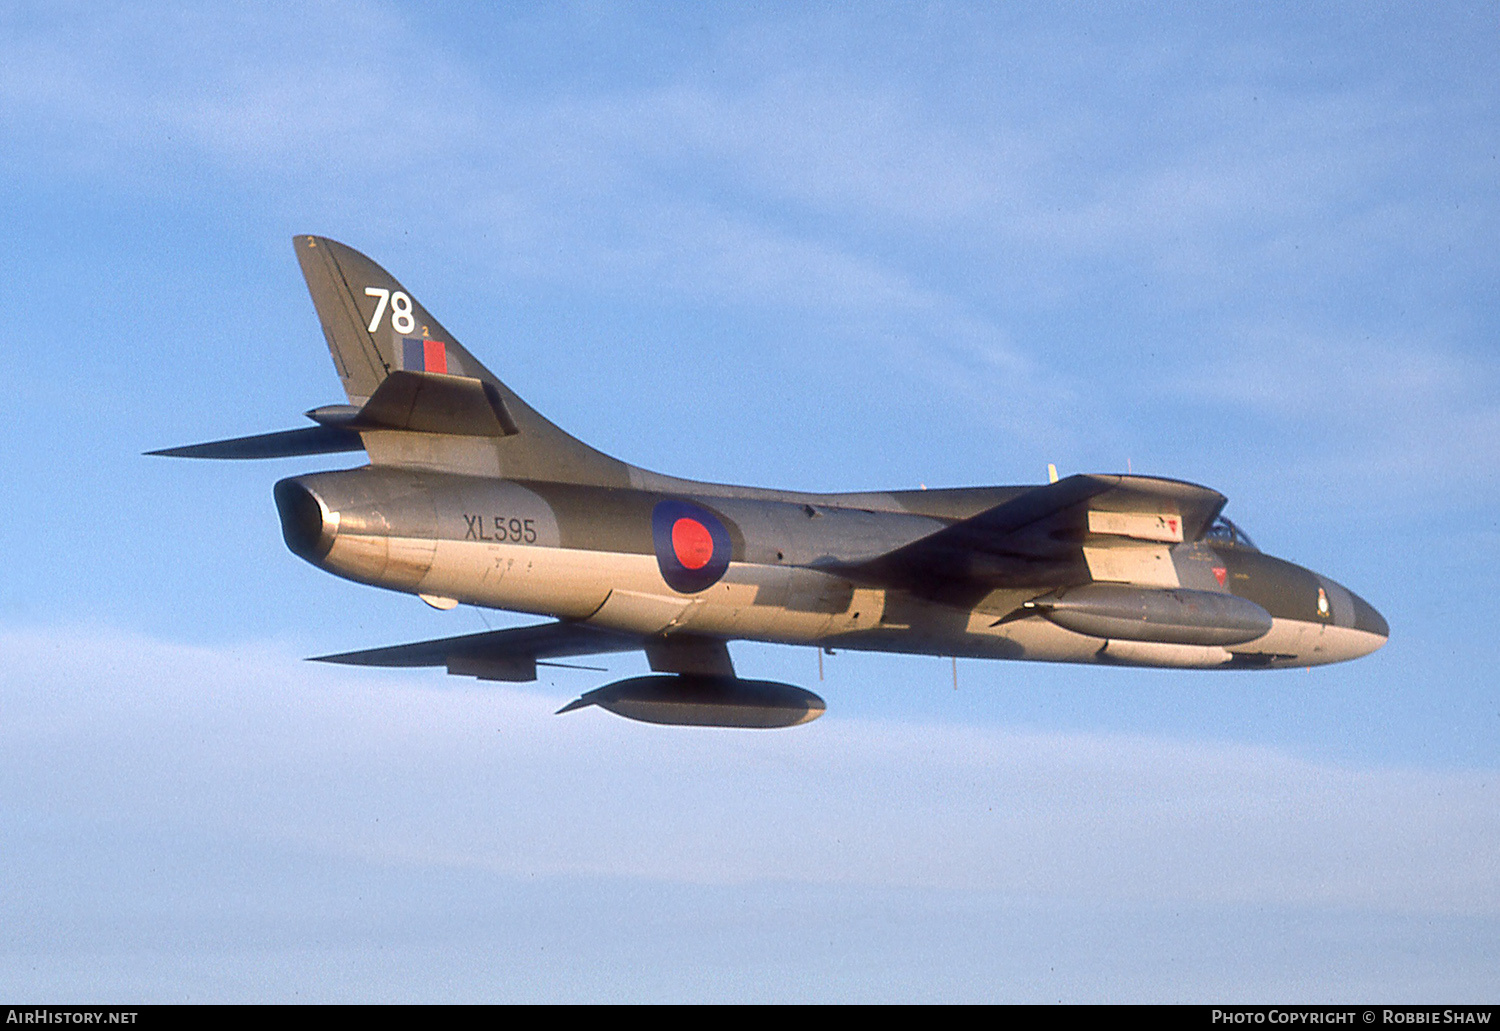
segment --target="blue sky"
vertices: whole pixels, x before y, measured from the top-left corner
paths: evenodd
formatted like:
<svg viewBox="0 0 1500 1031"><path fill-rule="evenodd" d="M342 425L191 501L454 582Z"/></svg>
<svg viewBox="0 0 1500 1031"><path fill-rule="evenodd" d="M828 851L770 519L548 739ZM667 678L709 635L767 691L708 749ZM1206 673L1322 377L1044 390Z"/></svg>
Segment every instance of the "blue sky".
<svg viewBox="0 0 1500 1031"><path fill-rule="evenodd" d="M0 17L0 298L12 412L0 448L9 576L1 584L0 985L33 999L1494 999L1500 957L1496 558L1500 558L1497 21L1490 7L1061 7L485 5L445 10L360 3L281 7L7 5ZM553 709L603 678L560 670L522 689L420 674L326 671L301 657L515 622L462 607L450 613L324 575L284 551L269 493L274 479L338 459L223 465L140 458L150 448L297 425L304 409L342 399L289 245L304 231L335 237L376 257L508 384L564 427L626 460L678 475L813 489L1037 482L1051 461L1065 472L1131 469L1214 485L1261 547L1339 579L1382 609L1394 631L1385 650L1348 666L1253 676L961 662L958 692L941 660L839 654L820 685L811 651L735 645L739 668L819 689L829 715L786 734L672 731Z"/></svg>

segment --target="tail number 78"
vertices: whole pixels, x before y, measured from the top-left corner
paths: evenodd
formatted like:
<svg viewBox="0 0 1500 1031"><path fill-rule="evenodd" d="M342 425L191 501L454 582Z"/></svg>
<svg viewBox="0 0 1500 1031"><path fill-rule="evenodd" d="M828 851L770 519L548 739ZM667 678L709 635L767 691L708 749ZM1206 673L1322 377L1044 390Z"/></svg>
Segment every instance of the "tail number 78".
<svg viewBox="0 0 1500 1031"><path fill-rule="evenodd" d="M389 306L391 314L391 324L393 329L400 333L411 333L416 326L410 297L402 291L391 291L387 289L375 287L366 287L363 292L367 296L377 298L377 303L368 328L371 333L376 331Z"/></svg>

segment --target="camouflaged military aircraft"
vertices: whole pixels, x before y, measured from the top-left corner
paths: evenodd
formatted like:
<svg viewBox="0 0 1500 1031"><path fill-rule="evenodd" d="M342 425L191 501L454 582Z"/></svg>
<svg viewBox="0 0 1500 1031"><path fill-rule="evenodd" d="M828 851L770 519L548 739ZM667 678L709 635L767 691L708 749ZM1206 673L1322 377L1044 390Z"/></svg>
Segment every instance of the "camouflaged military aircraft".
<svg viewBox="0 0 1500 1031"><path fill-rule="evenodd" d="M384 269L344 244L304 235L294 245L348 402L308 411L314 426L152 453L227 460L366 451L370 462L358 468L290 477L273 488L286 544L294 554L335 575L417 596L443 610L461 603L555 617L541 624L326 656L321 661L384 667L445 666L448 673L499 681L534 681L539 665L593 654L644 651L654 675L632 677L589 692L558 711L590 706L653 723L747 727L791 727L822 715L824 700L798 686L736 677L726 642L737 640L948 656L1158 667L1246 670L1326 664L1369 654L1387 641L1388 624L1371 605L1327 577L1262 553L1222 512L1225 496L1189 482L1135 475L1073 475L1041 485L820 494L704 483L649 472L603 454L545 420L472 356Z"/></svg>

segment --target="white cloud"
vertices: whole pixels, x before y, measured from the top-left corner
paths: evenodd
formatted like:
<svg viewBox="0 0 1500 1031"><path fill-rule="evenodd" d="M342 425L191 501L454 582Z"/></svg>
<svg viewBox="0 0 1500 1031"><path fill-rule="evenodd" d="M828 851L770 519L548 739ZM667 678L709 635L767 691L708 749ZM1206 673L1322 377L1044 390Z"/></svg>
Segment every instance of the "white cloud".
<svg viewBox="0 0 1500 1031"><path fill-rule="evenodd" d="M1211 396L1234 422L1250 409L1303 419L1267 476L1300 462L1321 478L1327 429L1381 446L1337 455L1342 481L1370 490L1422 468L1492 468L1496 414L1482 360L1453 358L1474 329L1410 330L1413 320L1377 311L1382 283L1395 280L1422 312L1443 308L1491 263L1478 142L1458 129L1489 117L1481 101L1403 92L1369 69L1336 84L1290 71L1309 39L1221 39L1197 25L1165 38L1141 28L1106 40L955 15L939 37L971 33L983 42L950 67L920 62L883 75L881 57L904 54L903 28L864 32L830 16L744 21L651 77L600 76L545 85L509 69L504 45L488 60L456 49L401 7L351 3L286 12L180 13L146 19L129 10L41 19L17 32L0 73L0 124L18 141L10 161L83 167L145 190L179 190L183 165L223 183L287 193L290 205L382 232L417 230L512 282L538 282L583 296L708 305L732 318L768 312L846 366L874 365L948 399L968 428L1050 456L1161 452L1170 442L1130 440L1122 426L1143 399L1168 404L1152 424L1177 430L1172 403ZM1427 383L1454 361L1480 368L1465 387ZM843 60L798 37L823 31L851 45ZM566 26L527 36L564 50Z"/></svg>
<svg viewBox="0 0 1500 1031"><path fill-rule="evenodd" d="M479 227L492 237L485 260L515 275L580 285L592 292L799 311L830 337L974 395L1033 427L1067 402L1067 390L1034 368L992 321L926 273L846 239L836 226L813 227L802 218L820 211L863 220L888 217L946 228L996 202L991 164L1019 144L975 146L887 92L846 81L782 76L725 91L703 81L517 99L484 79L470 63L445 56L413 62L409 51L427 46L420 28L383 6L331 5L291 20L245 14L224 22L185 16L146 27L117 18L119 38L64 39L65 31L25 38L0 86L0 110L16 130L59 140L68 161L123 163L154 184L165 180L147 171L164 162L212 163L231 176L292 183L377 224ZM931 374L925 352L934 345L944 352Z"/></svg>
<svg viewBox="0 0 1500 1031"><path fill-rule="evenodd" d="M108 633L11 630L0 641L6 660L0 680L9 727L3 774L12 829L42 820L129 826L149 839L209 838L377 863L478 870L514 877L591 875L708 885L766 882L973 891L1107 905L1245 904L1326 906L1394 913L1500 914L1500 823L1495 772L1335 767L1259 747L1097 734L1038 734L995 728L874 723L831 716L798 731L762 734L654 728L589 711L564 718L551 713L571 693L473 684L432 671L418 676L374 675L307 665L275 649L201 650Z"/></svg>
<svg viewBox="0 0 1500 1031"><path fill-rule="evenodd" d="M17 131L48 131L86 151L109 145L222 161L227 168L314 185L318 171L366 192L365 204L426 200L453 218L515 192L563 224L606 218L634 240L650 241L656 209L709 204L727 219L753 211L764 231L799 222L819 222L827 239L877 261L861 230L876 225L887 250L893 236L972 256L1045 247L1051 257L1143 253L1191 284L1209 272L1203 256L1233 251L1271 269L1283 262L1273 243L1290 233L1341 233L1341 219L1391 209L1391 187L1411 199L1411 185L1390 182L1423 157L1412 137L1432 119L1419 102L1394 103L1386 83L1361 80L1340 88L1299 85L1267 71L1269 45L1247 58L1240 43L1220 44L1197 63L1218 69L1151 68L1139 93L1117 94L1077 62L1075 39L1028 32L990 45L959 68L879 77L857 60L804 67L804 45L786 46L786 24L752 25L647 84L621 79L541 91L508 89L495 68L450 51L421 21L387 4L339 3L286 12L248 10L227 16L83 11L19 31L0 79L0 111ZM1160 65L1160 39L1147 33L1116 39L1092 55L1102 68L1135 60ZM865 63L899 42L871 37ZM682 274L697 266L691 252L679 261Z"/></svg>
<svg viewBox="0 0 1500 1031"><path fill-rule="evenodd" d="M1301 491L1343 499L1355 488L1369 498L1397 504L1430 498L1432 490L1445 486L1460 500L1500 484L1500 379L1494 362L1445 343L1439 333L1385 339L1343 330L1314 331L1287 325L1280 330L1250 324L1230 331L1189 374L1161 382L1162 393L1221 412L1237 412L1242 426L1259 421L1285 461L1266 475L1297 475Z"/></svg>

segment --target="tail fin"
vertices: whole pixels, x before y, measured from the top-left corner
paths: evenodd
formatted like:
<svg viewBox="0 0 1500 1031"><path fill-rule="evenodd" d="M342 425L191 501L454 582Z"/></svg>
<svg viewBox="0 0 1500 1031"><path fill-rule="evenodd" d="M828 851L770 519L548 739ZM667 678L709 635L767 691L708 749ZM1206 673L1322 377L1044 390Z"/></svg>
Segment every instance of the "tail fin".
<svg viewBox="0 0 1500 1031"><path fill-rule="evenodd" d="M391 372L400 370L433 372L476 377L482 368L388 272L364 255L332 240L311 236L294 237L298 258L334 361L351 404L363 405Z"/></svg>
<svg viewBox="0 0 1500 1031"><path fill-rule="evenodd" d="M380 391L379 405L387 408L392 394L411 395L413 404L431 403L437 406L422 419L403 423L407 429L377 428L360 431L373 463L523 478L607 485L628 485L630 467L576 440L534 411L462 347L393 276L363 254L334 241L317 236L297 236L293 242L331 353L351 405L364 406ZM428 376L463 378L486 385L483 391L507 433L475 436L458 423L445 429L436 399L453 391L417 388ZM395 378L412 384L385 383L396 372L421 375ZM431 388L455 381L433 379Z"/></svg>

